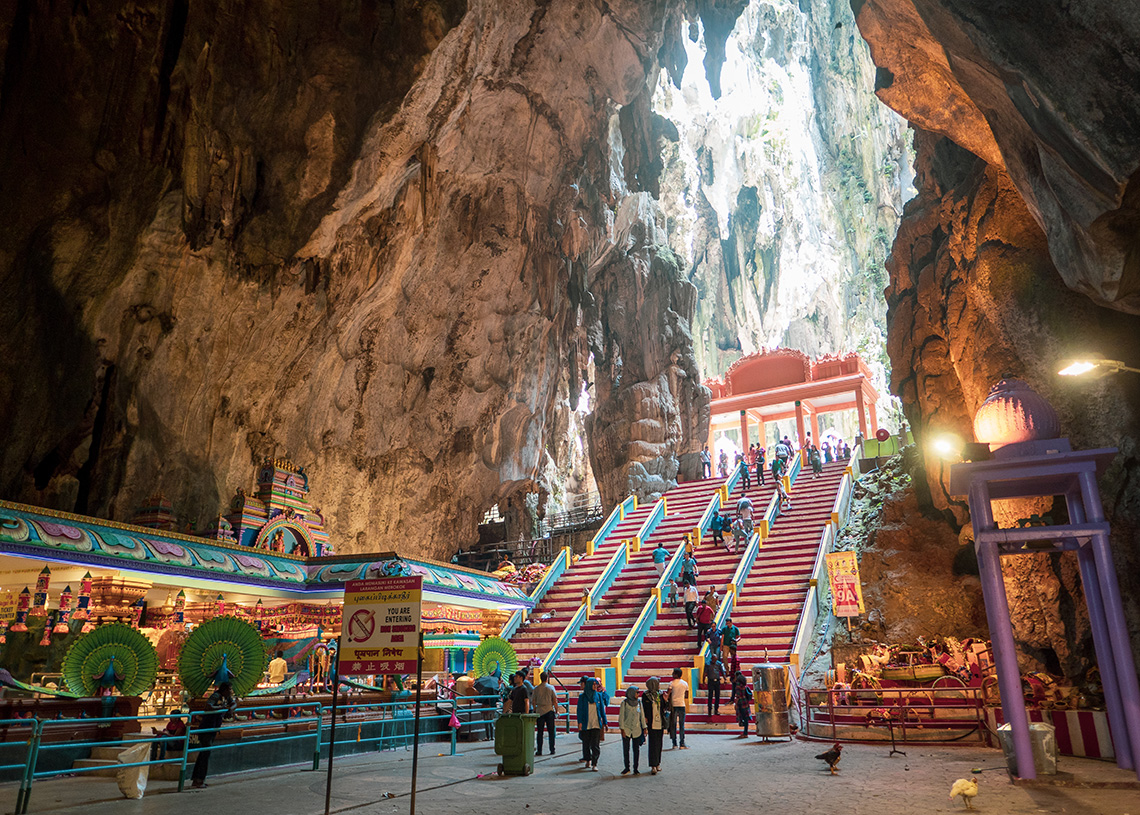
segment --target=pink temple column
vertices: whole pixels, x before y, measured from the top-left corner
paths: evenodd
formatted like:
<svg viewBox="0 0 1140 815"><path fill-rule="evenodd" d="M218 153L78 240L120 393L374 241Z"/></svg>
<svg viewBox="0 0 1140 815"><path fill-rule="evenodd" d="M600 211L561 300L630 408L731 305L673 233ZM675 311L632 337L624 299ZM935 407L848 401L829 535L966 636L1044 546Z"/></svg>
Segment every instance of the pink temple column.
<svg viewBox="0 0 1140 815"><path fill-rule="evenodd" d="M742 453L746 453L750 444L749 437L748 418L746 410L740 410L741 447Z"/></svg>
<svg viewBox="0 0 1140 815"><path fill-rule="evenodd" d="M876 434L878 430L877 411L877 406L874 401L870 401L868 405L869 414L870 432L872 435Z"/></svg>
<svg viewBox="0 0 1140 815"><path fill-rule="evenodd" d="M801 401L796 400L795 405L796 427L797 427L798 443L800 449L805 448L805 428L803 407Z"/></svg>
<svg viewBox="0 0 1140 815"><path fill-rule="evenodd" d="M860 433L864 439L868 438L866 410L864 400L864 396L861 388L856 388L854 392Z"/></svg>

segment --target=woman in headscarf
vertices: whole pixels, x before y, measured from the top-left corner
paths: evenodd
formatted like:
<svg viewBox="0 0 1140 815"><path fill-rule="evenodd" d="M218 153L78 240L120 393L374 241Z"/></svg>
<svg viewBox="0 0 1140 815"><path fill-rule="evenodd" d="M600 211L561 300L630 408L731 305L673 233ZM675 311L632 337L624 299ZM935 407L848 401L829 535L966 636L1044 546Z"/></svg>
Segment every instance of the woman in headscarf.
<svg viewBox="0 0 1140 815"><path fill-rule="evenodd" d="M642 696L642 704L648 740L648 762L654 775L660 772L660 766L664 732L668 723L668 708L660 693L659 678L653 677L646 681L646 691Z"/></svg>
<svg viewBox="0 0 1140 815"><path fill-rule="evenodd" d="M737 671L733 680L731 699L734 704L737 721L743 728L742 738L746 738L748 734L748 727L751 717L751 709L752 691L748 686L744 675L741 671Z"/></svg>
<svg viewBox="0 0 1140 815"><path fill-rule="evenodd" d="M583 689L578 698L577 707L577 720L583 745L583 753L588 759L586 767L596 772L598 760L600 756L600 745L602 730L607 725L605 710L609 698L606 694L597 690L595 679L587 676L582 679Z"/></svg>
<svg viewBox="0 0 1140 815"><path fill-rule="evenodd" d="M642 706L638 700L638 689L635 685L631 685L626 688L624 700L619 709L619 725L622 737L624 766L621 775L628 775L630 771L630 749L631 743L633 750L633 774L639 774L639 763L640 747L645 741L647 720Z"/></svg>

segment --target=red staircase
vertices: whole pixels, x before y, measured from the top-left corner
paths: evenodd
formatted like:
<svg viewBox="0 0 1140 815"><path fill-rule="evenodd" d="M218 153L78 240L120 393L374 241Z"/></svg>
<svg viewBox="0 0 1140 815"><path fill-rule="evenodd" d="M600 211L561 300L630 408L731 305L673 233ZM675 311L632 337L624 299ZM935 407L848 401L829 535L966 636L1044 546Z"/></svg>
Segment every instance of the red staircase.
<svg viewBox="0 0 1140 815"><path fill-rule="evenodd" d="M801 471L791 492L792 508L777 519L742 587L732 618L741 633L737 656L743 672L751 685L751 666L761 662L787 663L817 555L820 537L829 518L847 462L829 463L817 479L807 467ZM626 680L644 688L645 678L656 675L664 685L670 678L673 667L691 668L696 651L695 632L686 630L683 606L662 612L633 663ZM720 716L707 716L707 692L703 686L692 689L693 701L686 718L686 730L718 730L737 727L729 698L731 677L722 678ZM716 555L706 542L698 556L701 572L698 582L702 593L712 578L721 595L739 563L739 556L726 556L722 550ZM750 490L758 519L766 508L773 489L771 477L765 487ZM739 487L727 506L733 511L740 492Z"/></svg>
<svg viewBox="0 0 1140 815"><path fill-rule="evenodd" d="M530 614L529 625L521 628L511 639L521 664L525 666L532 657L543 659L549 652L581 604L583 592L593 585L621 543L635 534L653 509L653 502L641 506L626 515L625 519L618 523L592 555L584 555L560 577ZM551 612L555 615L547 619L541 619Z"/></svg>
<svg viewBox="0 0 1140 815"><path fill-rule="evenodd" d="M555 670L564 682L585 675L594 675L595 668L608 667L637 619L659 578L653 562L653 551L659 542L663 543L672 556L683 543L683 536L697 526L714 493L725 483L719 478L681 484L665 495L667 513L643 543L639 552L635 553L609 589L597 602L592 614L556 663ZM632 537L636 528L626 534L616 533L618 539Z"/></svg>
<svg viewBox="0 0 1140 815"><path fill-rule="evenodd" d="M624 682L637 684L644 690L646 678L658 677L664 685L670 678L674 668L689 669L697 652L696 628L688 629L683 601L679 596L675 607L664 606L631 665ZM699 595L703 597L708 588L715 588L722 599L739 563L742 552L730 553L713 542L711 533L705 532L702 544L696 551L699 573L697 582ZM774 490L773 481L769 476L766 485L743 490L739 479L723 511L734 517L737 501L746 494L753 502L756 522L762 516ZM731 537L726 533L726 541Z"/></svg>

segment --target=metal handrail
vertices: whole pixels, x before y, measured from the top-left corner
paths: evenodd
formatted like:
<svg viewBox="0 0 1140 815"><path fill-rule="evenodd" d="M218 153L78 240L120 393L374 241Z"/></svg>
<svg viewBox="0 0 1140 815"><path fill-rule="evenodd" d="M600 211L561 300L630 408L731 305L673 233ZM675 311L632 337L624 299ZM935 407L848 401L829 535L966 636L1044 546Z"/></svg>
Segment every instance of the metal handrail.
<svg viewBox="0 0 1140 815"><path fill-rule="evenodd" d="M18 791L16 807L13 811L19 813L26 810L26 798L30 794L31 780L30 776L32 769L41 731L41 722L37 719L6 719L0 721L0 727L28 727L31 731L26 742L27 749L22 762L4 765L0 765L0 770L21 770L21 775Z"/></svg>
<svg viewBox="0 0 1140 815"><path fill-rule="evenodd" d="M980 688L966 686L959 688L894 688L830 689L810 690L798 687L797 706L804 735L811 737L825 737L832 740L843 740L838 731L839 726L856 727L854 723L841 724L838 719L844 716L858 717L861 713L865 723L867 712L879 709L904 714L894 721L895 740L904 743L938 743L946 739L916 739L908 736L908 727L915 728L907 713L925 709L942 711L965 710L974 714L963 718L973 721L974 729L965 733L977 732L980 741L986 741L985 710ZM917 729L924 731L938 727L938 719L932 715L928 720L918 722ZM873 731L870 725L865 724L859 738L847 740L870 741L881 740L867 738ZM912 700L925 697L924 701L916 703ZM860 703L867 700L873 700L871 704Z"/></svg>
<svg viewBox="0 0 1140 815"><path fill-rule="evenodd" d="M40 754L49 750L118 746L125 748L132 746L131 741L138 743L163 742L182 742L182 757L123 763L115 765L117 769L165 764L180 764L178 790L183 791L191 735L250 727L249 721L228 726L188 728L182 736L153 736L136 740L68 741L44 744L43 737L51 728L119 724L134 722L169 720L170 714L150 714L150 715L99 717L75 719L37 719L38 725L34 746L30 753L25 774L25 782L15 814L26 814L32 785L35 780L104 769L100 766L37 771ZM285 717L281 719L269 718L252 720L261 726L279 724L285 726L314 722L319 722L322 714L322 704L315 702L298 702L293 704L256 706L240 708L243 713L262 711L285 711ZM265 743L313 738L308 732L280 737L257 738L235 744ZM291 716L290 711L314 709L316 714L309 716ZM203 712L191 711L181 715L191 720ZM319 764L319 745L314 751L314 770ZM209 749L222 749L235 745L219 744Z"/></svg>
<svg viewBox="0 0 1140 815"><path fill-rule="evenodd" d="M479 695L473 696L452 697L452 712L426 715L420 714L420 721L450 720L453 713L457 715L461 710L466 713L477 712L484 714L483 718L461 722L461 725L485 725L493 722L494 718L484 715L498 712L501 699L498 695ZM409 698L401 701L357 704L350 701L345 703L346 710L345 718L338 723L355 723L347 717L362 712L376 711L382 714L390 709L392 715L386 717L382 715L370 721L392 722L405 722L411 726L411 718L407 716L398 716L396 711L406 711L410 708L414 708L414 700ZM378 743L382 750L385 742L401 741L405 747L413 736L412 732L402 733L382 733L377 736L360 736L353 739L354 743ZM456 755L457 737L457 728L452 727L450 734L450 755ZM322 721L320 742L321 746L328 746L329 740L324 737L324 731L328 729L331 737L331 722L326 726ZM460 706L457 700L484 702L488 704L465 705ZM437 735L437 733L425 733L421 730L421 735Z"/></svg>

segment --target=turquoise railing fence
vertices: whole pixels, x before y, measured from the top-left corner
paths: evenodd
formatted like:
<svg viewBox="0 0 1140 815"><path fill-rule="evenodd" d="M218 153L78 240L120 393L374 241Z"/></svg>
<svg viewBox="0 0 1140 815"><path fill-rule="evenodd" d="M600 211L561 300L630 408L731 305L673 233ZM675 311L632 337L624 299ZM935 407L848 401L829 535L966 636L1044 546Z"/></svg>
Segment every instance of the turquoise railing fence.
<svg viewBox="0 0 1140 815"><path fill-rule="evenodd" d="M27 814L33 783L56 777L77 775L105 769L104 765L39 770L40 759L52 751L104 747L128 747L155 742L167 743L173 753L181 749L181 756L116 764L116 769L169 765L179 766L179 792L184 789L189 756L196 751L191 739L201 734L248 730L252 723L266 734L231 740L221 737L209 747L212 753L258 745L295 741L312 742L312 770L319 769L322 748L328 748L331 732L330 709L320 703L296 701L286 705L269 705L239 708L238 715L264 714L258 718L212 727L191 727L181 736L151 736L143 740L70 740L51 736L56 731L123 726L135 721L141 728L167 722L170 715L119 716L102 718L0 720L0 726L8 732L8 744L14 743L12 728L28 728L27 749L24 762L0 765L0 772L18 770L21 776L14 814ZM379 724L379 735L344 735L336 744L376 743L379 747L409 745L413 737L414 700L379 703L356 702L350 694L338 706L337 730L348 725ZM491 725L496 718L500 697L486 696L426 700L421 706L421 741L435 740L446 731L450 731L451 755L456 755L457 727L422 727L423 722L449 722L454 711L464 726ZM424 713L439 706L443 712ZM568 694L564 693L564 705L568 711Z"/></svg>

